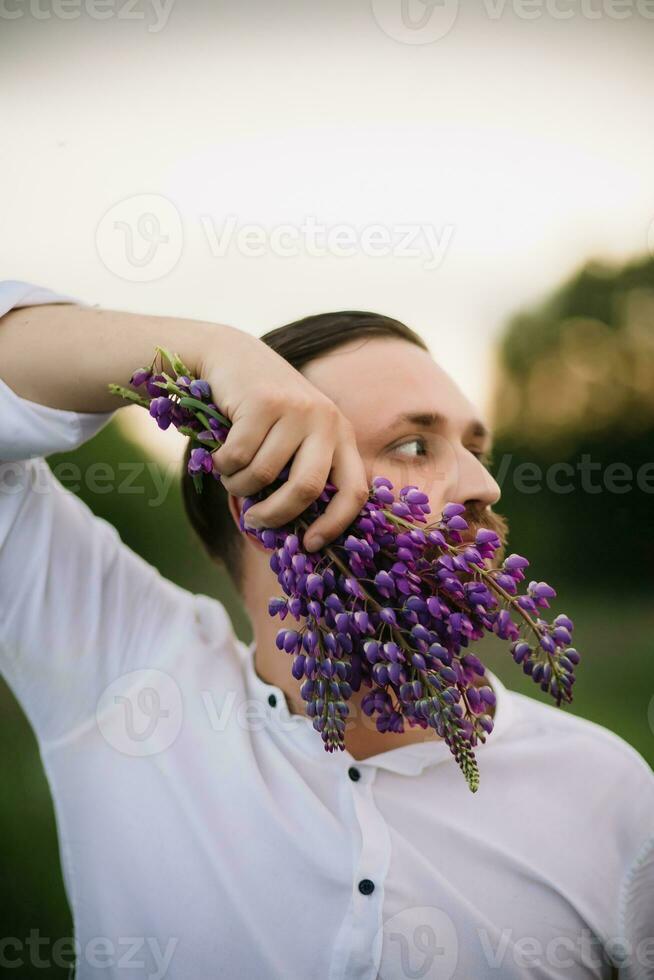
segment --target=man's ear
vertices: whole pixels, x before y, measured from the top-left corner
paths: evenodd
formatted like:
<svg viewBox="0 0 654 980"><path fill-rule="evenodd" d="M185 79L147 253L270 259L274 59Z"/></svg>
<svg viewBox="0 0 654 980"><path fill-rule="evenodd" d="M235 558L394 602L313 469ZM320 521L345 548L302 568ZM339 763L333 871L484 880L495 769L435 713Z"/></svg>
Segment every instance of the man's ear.
<svg viewBox="0 0 654 980"><path fill-rule="evenodd" d="M261 541L252 534L242 530L240 526L240 519L241 505L244 498L242 498L228 492L227 497L229 510L235 525L238 531L247 541L251 545L257 550L264 552L270 551L263 545Z"/></svg>

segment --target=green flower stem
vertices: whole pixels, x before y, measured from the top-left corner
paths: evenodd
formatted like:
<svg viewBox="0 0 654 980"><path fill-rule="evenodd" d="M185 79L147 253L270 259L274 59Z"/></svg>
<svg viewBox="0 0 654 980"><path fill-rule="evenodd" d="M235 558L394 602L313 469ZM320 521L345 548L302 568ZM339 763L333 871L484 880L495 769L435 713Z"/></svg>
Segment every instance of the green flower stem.
<svg viewBox="0 0 654 980"><path fill-rule="evenodd" d="M142 406L142 407L149 408L150 402L137 393L137 392L116 384L110 383L108 386L110 393L115 394L119 396Z"/></svg>
<svg viewBox="0 0 654 980"><path fill-rule="evenodd" d="M191 377L191 373L177 353L171 353L167 348L157 345L155 347L155 357L152 362L153 366L157 355L159 354L168 360L176 374Z"/></svg>
<svg viewBox="0 0 654 980"><path fill-rule="evenodd" d="M230 421L217 411L201 401L190 396L184 396L180 398L180 405L193 409L197 412L200 411L209 415L225 426L231 427Z"/></svg>

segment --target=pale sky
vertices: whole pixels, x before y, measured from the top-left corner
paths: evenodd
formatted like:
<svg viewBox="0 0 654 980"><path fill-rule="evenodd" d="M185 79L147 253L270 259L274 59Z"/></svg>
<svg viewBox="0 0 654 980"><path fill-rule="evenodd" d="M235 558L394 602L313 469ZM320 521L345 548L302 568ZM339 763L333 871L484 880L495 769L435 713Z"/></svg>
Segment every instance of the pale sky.
<svg viewBox="0 0 654 980"><path fill-rule="evenodd" d="M93 0L66 0L67 21L58 16L60 0L2 0L0 14L0 90L1 258L4 277L38 282L104 307L214 319L257 334L308 313L340 309L369 309L400 318L423 334L435 355L483 413L488 411L494 340L511 312L542 297L589 257L620 259L647 252L654 215L654 58L654 5L620 0L624 20L616 19L610 0L561 0L536 6L490 0L458 9L451 0L432 14L457 17L443 36L416 43L431 9L420 0L403 0L414 25L400 21L402 0L225 3L137 0L128 20L124 0L105 0L106 21L91 17ZM177 434L152 432L152 438L168 447Z"/></svg>

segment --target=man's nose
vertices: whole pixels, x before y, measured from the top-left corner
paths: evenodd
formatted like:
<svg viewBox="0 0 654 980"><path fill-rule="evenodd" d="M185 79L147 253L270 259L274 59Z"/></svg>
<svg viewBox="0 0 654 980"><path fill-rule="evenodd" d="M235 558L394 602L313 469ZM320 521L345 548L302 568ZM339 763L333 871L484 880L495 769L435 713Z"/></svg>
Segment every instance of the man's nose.
<svg viewBox="0 0 654 980"><path fill-rule="evenodd" d="M449 499L453 502L465 504L476 503L482 506L492 506L498 502L501 496L501 490L498 484L486 467L465 448L461 448L455 455L455 464Z"/></svg>

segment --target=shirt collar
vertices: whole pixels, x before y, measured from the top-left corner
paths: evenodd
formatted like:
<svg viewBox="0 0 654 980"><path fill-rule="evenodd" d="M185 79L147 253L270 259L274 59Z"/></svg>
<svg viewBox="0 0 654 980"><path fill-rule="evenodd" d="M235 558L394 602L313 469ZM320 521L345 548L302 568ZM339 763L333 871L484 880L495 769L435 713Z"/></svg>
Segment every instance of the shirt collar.
<svg viewBox="0 0 654 980"><path fill-rule="evenodd" d="M377 768L407 775L419 774L424 768L454 758L448 746L443 740L421 742L401 746L381 752L365 759L357 759L346 749L331 753L327 752L320 736L313 726L310 717L290 712L286 698L282 689L263 680L256 671L254 659L255 641L246 644L237 639L237 644L244 668L248 697L260 703L267 727L293 743L299 750L315 759L323 759L326 765L344 767L352 766ZM510 727L514 713L511 693L490 669L486 667L486 677L496 696L493 731L484 743L478 743L474 751L478 757L489 750Z"/></svg>

